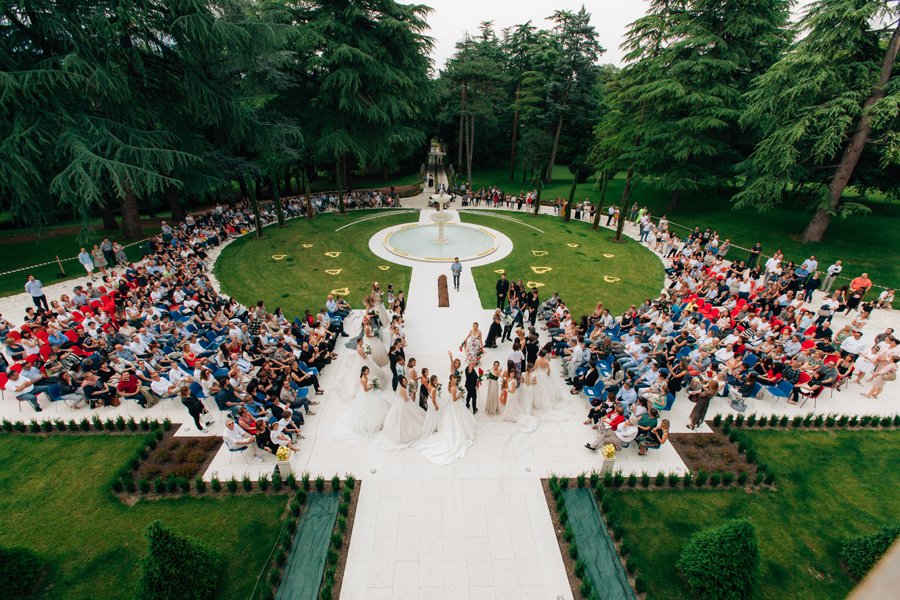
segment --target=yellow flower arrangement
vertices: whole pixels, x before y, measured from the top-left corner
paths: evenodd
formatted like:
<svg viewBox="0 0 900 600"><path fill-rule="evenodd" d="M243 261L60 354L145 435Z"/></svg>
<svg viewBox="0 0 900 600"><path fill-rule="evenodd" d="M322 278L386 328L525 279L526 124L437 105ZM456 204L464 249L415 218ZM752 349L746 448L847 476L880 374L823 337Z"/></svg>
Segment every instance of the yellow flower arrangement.
<svg viewBox="0 0 900 600"><path fill-rule="evenodd" d="M616 448L610 444L603 447L601 451L604 458L616 458Z"/></svg>
<svg viewBox="0 0 900 600"><path fill-rule="evenodd" d="M291 451L286 446L282 446L277 449L276 455L276 459L279 461L287 461L290 459Z"/></svg>

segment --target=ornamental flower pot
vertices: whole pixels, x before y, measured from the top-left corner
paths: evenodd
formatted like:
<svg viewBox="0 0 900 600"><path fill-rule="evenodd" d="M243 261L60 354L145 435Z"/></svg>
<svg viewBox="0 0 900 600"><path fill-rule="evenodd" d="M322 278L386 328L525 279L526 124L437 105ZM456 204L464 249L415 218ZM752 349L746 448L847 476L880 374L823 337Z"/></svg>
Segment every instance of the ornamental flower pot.
<svg viewBox="0 0 900 600"><path fill-rule="evenodd" d="M292 473L291 464L289 459L285 461L275 461L281 476L283 480L285 478Z"/></svg>
<svg viewBox="0 0 900 600"><path fill-rule="evenodd" d="M610 458L603 458L603 460L600 469L600 474L604 475L607 473L614 474L615 472L616 457L614 456Z"/></svg>

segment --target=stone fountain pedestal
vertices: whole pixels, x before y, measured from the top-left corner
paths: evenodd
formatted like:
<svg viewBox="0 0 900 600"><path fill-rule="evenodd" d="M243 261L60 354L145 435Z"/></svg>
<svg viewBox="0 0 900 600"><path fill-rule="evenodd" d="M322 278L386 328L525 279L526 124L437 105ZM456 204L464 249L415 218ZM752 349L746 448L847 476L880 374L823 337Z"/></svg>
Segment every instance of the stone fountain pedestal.
<svg viewBox="0 0 900 600"><path fill-rule="evenodd" d="M432 221L438 225L438 237L434 239L434 242L440 244L444 244L448 243L448 239L444 236L443 225L452 220L452 216L443 212L444 203L450 200L451 196L444 194L436 194L430 197L437 204L437 210L438 211L428 216Z"/></svg>

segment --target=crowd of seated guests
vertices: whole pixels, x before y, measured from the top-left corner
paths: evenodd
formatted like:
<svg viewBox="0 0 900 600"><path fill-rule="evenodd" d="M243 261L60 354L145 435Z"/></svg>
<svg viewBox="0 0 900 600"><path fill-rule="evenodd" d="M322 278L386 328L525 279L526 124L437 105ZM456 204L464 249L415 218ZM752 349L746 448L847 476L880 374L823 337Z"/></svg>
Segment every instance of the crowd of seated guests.
<svg viewBox="0 0 900 600"><path fill-rule="evenodd" d="M609 442L618 448L634 440L651 442L645 447L655 447L663 437L657 419L658 411L670 409L675 395L684 390L691 401L706 404L710 396L730 398L734 410L745 411L745 399L767 390L795 405L802 397L815 398L826 388L839 388L849 382L852 370L862 368L877 385L881 373L896 371L900 347L892 329L878 335L871 347L861 339L872 305L861 300L872 284L854 281L849 287L860 301L850 303L830 293L810 307L803 299L802 289L816 267L786 268L782 275L767 277L759 269L724 262L716 245L710 247L699 230L672 249L667 288L658 299L634 305L616 319L599 302L594 312L576 321L556 295L553 306L542 306L539 314L552 338L547 348L564 360L567 383L573 384L572 392L589 391L591 406L586 423L599 431L600 437L587 447L594 449ZM859 310L852 322L835 333L830 326L835 312ZM705 406L691 417L690 427L696 427L705 417ZM872 388L871 397L877 396L881 388ZM594 387L583 383L587 375Z"/></svg>
<svg viewBox="0 0 900 600"><path fill-rule="evenodd" d="M230 210L218 206L202 216L190 216L182 225L163 225L162 232L148 241L142 265L128 263L121 273L111 269L101 281L80 286L50 303L50 309L29 308L24 322L17 330L0 316L0 341L5 342L5 354L0 361L0 386L6 399L15 398L41 412L40 397L66 404L74 410L118 405L130 401L146 408L163 401L181 402L202 432L216 408L235 423L239 436L228 434L234 443L244 439L244 434L262 442L260 449L269 452L303 438L299 430L317 402L310 399L323 393L317 376L336 356L333 345L342 332L339 315L346 315L350 308L340 297L327 301L328 310L289 322L278 308L271 312L260 302L249 308L215 291L207 275L206 251L241 231L251 229L252 215L241 208ZM260 432L268 434L270 443L261 439Z"/></svg>

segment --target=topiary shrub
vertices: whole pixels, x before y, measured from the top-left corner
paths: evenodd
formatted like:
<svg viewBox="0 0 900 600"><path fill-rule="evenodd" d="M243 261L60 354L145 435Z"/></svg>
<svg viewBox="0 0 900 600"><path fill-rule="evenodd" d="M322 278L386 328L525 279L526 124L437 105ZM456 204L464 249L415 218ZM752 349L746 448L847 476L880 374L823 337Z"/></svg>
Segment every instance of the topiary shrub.
<svg viewBox="0 0 900 600"><path fill-rule="evenodd" d="M4 597L13 600L23 599L31 596L41 579L45 565L45 560L32 549L21 547L0 547L0 564L3 568L0 572L0 587L3 591Z"/></svg>
<svg viewBox="0 0 900 600"><path fill-rule="evenodd" d="M756 531L752 523L746 519L729 521L720 526L699 532L686 544L676 565L699 600L749 600L755 596L759 577L760 558Z"/></svg>
<svg viewBox="0 0 900 600"><path fill-rule="evenodd" d="M213 597L219 582L219 576L223 567L223 560L217 551L204 543L177 534L157 520L148 526L146 531L149 542L148 556L144 561L142 575L137 588L136 600L205 600Z"/></svg>
<svg viewBox="0 0 900 600"><path fill-rule="evenodd" d="M848 539L843 542L841 552L841 558L851 575L859 580L863 579L868 572L874 565L887 551L900 534L900 525L886 527L877 532Z"/></svg>

